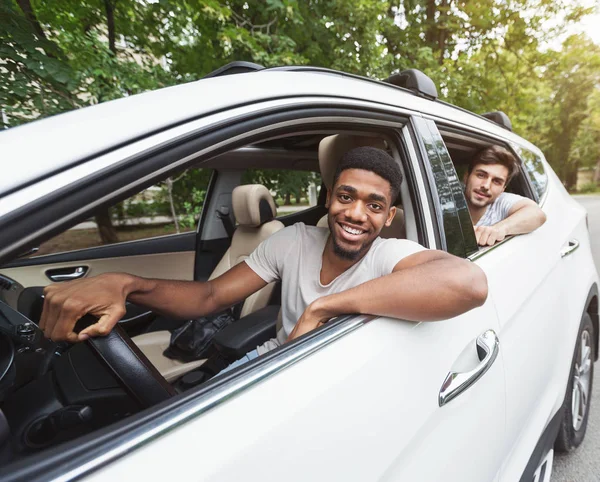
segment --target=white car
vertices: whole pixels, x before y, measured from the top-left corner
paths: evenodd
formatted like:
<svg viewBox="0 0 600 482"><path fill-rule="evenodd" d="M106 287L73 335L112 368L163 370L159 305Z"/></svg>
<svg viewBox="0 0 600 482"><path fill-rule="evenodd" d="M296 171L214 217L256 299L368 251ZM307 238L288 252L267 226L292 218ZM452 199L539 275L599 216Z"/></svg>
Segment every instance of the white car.
<svg viewBox="0 0 600 482"><path fill-rule="evenodd" d="M311 67L260 69L242 62L199 81L81 109L0 133L0 155L4 171L0 186L0 480L40 480L351 481L548 481L554 448L568 451L578 446L585 435L598 342L598 277L592 259L585 211L571 199L537 147L510 131L510 120L498 112L482 117L439 101L433 83L418 71L408 71L382 82ZM270 232L238 216L239 227L234 232L232 191L251 175L253 182L285 171L312 172L326 181L342 152L355 145L381 145L398 161L403 173L399 216L384 236L404 237L476 262L488 276L489 296L483 306L451 319L430 324L354 315L341 317L226 374L215 377L220 368L274 334L279 306L277 285L242 304L240 318L218 334L206 358L183 362L164 357L171 335L152 313L133 305L112 335L72 346L52 344L42 338L36 326L41 310L41 286L115 270L149 277L204 280L242 260L268 233L296 222L317 225L324 214L325 189L318 182L309 188L313 205L295 207L269 223ZM200 169L209 181L195 231L65 250L60 240L77 238L97 212L135 195L168 178L176 179L184 169ZM537 201L547 216L547 223L530 234L511 237L489 249L478 249L459 176L476 150L494 144L504 146L520 158L520 170L508 189Z"/></svg>

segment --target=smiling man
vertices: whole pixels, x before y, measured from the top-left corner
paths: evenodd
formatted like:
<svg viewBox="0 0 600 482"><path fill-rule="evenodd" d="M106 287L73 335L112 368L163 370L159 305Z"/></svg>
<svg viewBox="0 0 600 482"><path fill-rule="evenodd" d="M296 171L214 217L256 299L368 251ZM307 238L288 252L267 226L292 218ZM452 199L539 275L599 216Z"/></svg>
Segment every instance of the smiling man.
<svg viewBox="0 0 600 482"><path fill-rule="evenodd" d="M474 224L477 241L480 246L490 246L510 235L529 233L543 224L546 220L545 214L534 201L525 197L505 192L507 184L518 172L517 160L509 151L499 146L491 146L478 152L471 161L465 180L465 195L472 220Z"/></svg>
<svg viewBox="0 0 600 482"><path fill-rule="evenodd" d="M274 280L281 280L282 328L276 338L246 355L240 362L246 361L318 327L336 315L356 313L378 315L417 321L430 321L450 318L483 304L487 296L487 282L483 271L475 264L441 251L427 250L415 242L403 239L381 239L379 235L383 227L391 224L396 210L395 205L402 179L399 166L385 151L371 147L360 147L347 152L339 163L327 201L329 229L299 223L280 230L261 243L246 261L240 263L216 279L206 282L189 282L146 279L123 273L114 273L47 287L40 326L51 339L76 341L108 333L124 314L126 299L173 318L190 319L218 312L241 301ZM98 316L98 322L77 335L72 331L76 320L87 313Z"/></svg>

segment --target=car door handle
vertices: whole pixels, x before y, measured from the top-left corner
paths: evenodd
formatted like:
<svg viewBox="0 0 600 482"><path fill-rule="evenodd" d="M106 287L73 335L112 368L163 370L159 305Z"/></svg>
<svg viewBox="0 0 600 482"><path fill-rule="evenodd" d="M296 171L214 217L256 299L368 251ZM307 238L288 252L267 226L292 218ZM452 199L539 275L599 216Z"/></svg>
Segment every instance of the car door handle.
<svg viewBox="0 0 600 482"><path fill-rule="evenodd" d="M578 240L576 239L572 239L561 249L560 253L562 258L567 256L574 252L579 246L580 244Z"/></svg>
<svg viewBox="0 0 600 482"><path fill-rule="evenodd" d="M60 268L47 270L46 275L51 281L58 282L67 281L77 279L82 277L86 274L88 270L88 266L77 266L79 267Z"/></svg>
<svg viewBox="0 0 600 482"><path fill-rule="evenodd" d="M458 372L450 371L446 377L439 392L439 405L440 407L452 400L465 391L484 375L494 362L497 356L499 349L499 341L497 335L493 330L489 329L477 337L476 342L476 347L480 363L472 370L465 372Z"/></svg>

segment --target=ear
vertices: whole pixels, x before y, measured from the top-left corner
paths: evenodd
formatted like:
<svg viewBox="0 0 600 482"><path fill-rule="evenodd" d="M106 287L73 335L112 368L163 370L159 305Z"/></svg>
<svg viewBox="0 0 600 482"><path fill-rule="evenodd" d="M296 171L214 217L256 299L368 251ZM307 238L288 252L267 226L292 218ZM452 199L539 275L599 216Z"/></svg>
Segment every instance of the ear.
<svg viewBox="0 0 600 482"><path fill-rule="evenodd" d="M327 192L327 193L325 205L326 208L329 209L330 204L331 192L331 191L328 187Z"/></svg>
<svg viewBox="0 0 600 482"><path fill-rule="evenodd" d="M392 206L389 211L388 214L388 216L385 223L385 226L388 227L390 226L396 214L397 209L396 206Z"/></svg>

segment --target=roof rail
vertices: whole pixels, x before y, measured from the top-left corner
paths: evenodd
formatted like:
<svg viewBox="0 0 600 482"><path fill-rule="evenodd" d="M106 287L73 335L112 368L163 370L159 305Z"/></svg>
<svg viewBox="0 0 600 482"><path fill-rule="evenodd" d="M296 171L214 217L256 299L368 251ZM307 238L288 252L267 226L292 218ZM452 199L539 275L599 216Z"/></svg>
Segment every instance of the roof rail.
<svg viewBox="0 0 600 482"><path fill-rule="evenodd" d="M235 61L227 64L209 73L202 78L204 79L214 77L236 74L256 71L264 69L265 67L261 65L250 62L242 61Z"/></svg>
<svg viewBox="0 0 600 482"><path fill-rule="evenodd" d="M481 116L496 123L497 124L512 132L512 124L508 116L504 112L500 111L490 112L481 114Z"/></svg>
<svg viewBox="0 0 600 482"><path fill-rule="evenodd" d="M435 85L431 78L419 70L415 69L408 69L399 73L393 74L383 81L412 91L419 96L432 100L436 100L438 97L437 90Z"/></svg>

